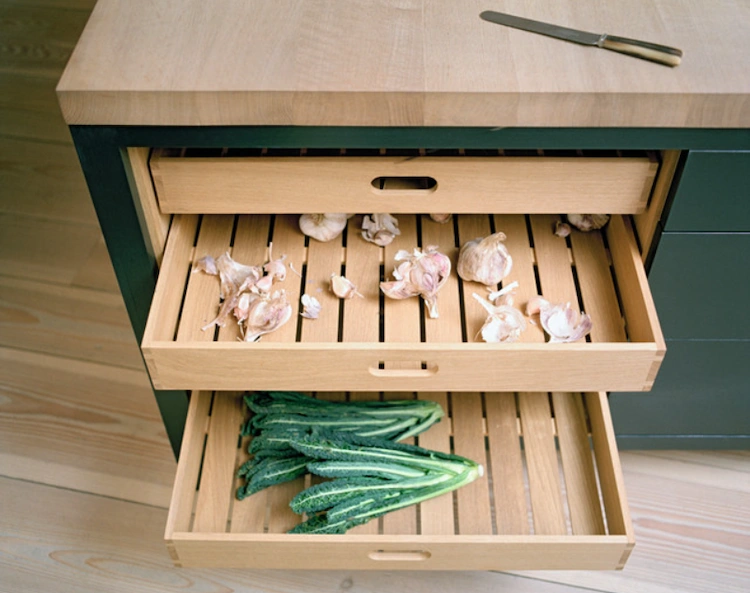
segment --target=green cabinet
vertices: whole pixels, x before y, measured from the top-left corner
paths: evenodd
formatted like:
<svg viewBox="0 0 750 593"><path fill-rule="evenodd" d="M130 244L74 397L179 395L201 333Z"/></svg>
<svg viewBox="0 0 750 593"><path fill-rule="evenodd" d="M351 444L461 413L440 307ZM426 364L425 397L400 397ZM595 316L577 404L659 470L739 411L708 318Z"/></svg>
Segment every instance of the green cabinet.
<svg viewBox="0 0 750 593"><path fill-rule="evenodd" d="M625 448L747 448L750 444L750 315L746 312L750 298L750 277L748 262L750 250L750 151L689 151L681 175L677 178L673 198L649 273L649 281L667 346L666 356L651 392L611 394L610 401L619 443Z"/></svg>
<svg viewBox="0 0 750 593"><path fill-rule="evenodd" d="M750 232L750 151L689 151L665 228L666 232Z"/></svg>

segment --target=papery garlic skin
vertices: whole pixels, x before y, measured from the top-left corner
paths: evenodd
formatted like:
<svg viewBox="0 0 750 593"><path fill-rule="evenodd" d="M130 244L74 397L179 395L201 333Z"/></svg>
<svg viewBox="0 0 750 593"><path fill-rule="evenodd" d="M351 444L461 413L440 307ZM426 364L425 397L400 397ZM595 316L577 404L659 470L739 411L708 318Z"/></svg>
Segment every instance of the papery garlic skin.
<svg viewBox="0 0 750 593"><path fill-rule="evenodd" d="M514 302L515 293L519 285L518 281L514 281L505 286L501 289L490 293L488 297L489 301L493 303L497 306L504 305L512 306Z"/></svg>
<svg viewBox="0 0 750 593"><path fill-rule="evenodd" d="M303 309L300 315L303 317L310 319L318 319L321 309L321 303L314 297L304 293L301 298L301 302Z"/></svg>
<svg viewBox="0 0 750 593"><path fill-rule="evenodd" d="M398 220L390 214L384 213L379 214L365 215L362 222L362 237L366 240L380 246L385 246L390 244L397 235L398 237L401 233L398 227Z"/></svg>
<svg viewBox="0 0 750 593"><path fill-rule="evenodd" d="M512 268L512 258L503 242L507 237L503 232L498 232L485 238L479 238L467 242L461 247L458 258L457 273L464 281L475 281L489 287L497 285L509 274Z"/></svg>
<svg viewBox="0 0 750 593"><path fill-rule="evenodd" d="M244 328L244 342L255 342L263 335L274 331L285 324L292 316L292 305L288 302L285 290L279 290L269 295L262 295L250 292L250 301Z"/></svg>
<svg viewBox="0 0 750 593"><path fill-rule="evenodd" d="M339 299L350 299L356 296L363 297L363 295L357 291L356 287L352 282L342 275L332 274L330 278L330 289Z"/></svg>
<svg viewBox="0 0 750 593"><path fill-rule="evenodd" d="M392 273L396 281L381 282L380 287L384 294L390 298L402 299L420 295L424 299L430 318L438 318L437 297L438 292L448 279L451 269L451 259L439 252L437 246L428 246L423 252L417 248L411 253L404 250L397 251L394 259L401 262Z"/></svg>
<svg viewBox="0 0 750 593"><path fill-rule="evenodd" d="M480 331L480 333L484 341L490 343L509 343L517 340L526 327L526 322L521 312L517 309L509 305L494 305L490 302L474 292L473 297L484 307L488 314L486 321Z"/></svg>
<svg viewBox="0 0 750 593"><path fill-rule="evenodd" d="M429 215L430 219L437 223L444 224L448 222L452 219L452 214L448 213L433 213Z"/></svg>
<svg viewBox="0 0 750 593"><path fill-rule="evenodd" d="M329 241L339 236L346 227L349 216L348 214L335 213L333 214L301 214L299 221L299 229L306 235L319 241L324 242Z"/></svg>
<svg viewBox="0 0 750 593"><path fill-rule="evenodd" d="M604 214L567 214L566 216L569 223L581 231L586 232L599 229L606 225L610 218L610 215Z"/></svg>
<svg viewBox="0 0 750 593"><path fill-rule="evenodd" d="M593 323L589 315L572 307L570 302L562 304L553 304L540 296L536 296L527 303L527 315L532 316L538 314L540 322L544 330L550 337L550 343L566 343L573 342L583 339L591 331Z"/></svg>
<svg viewBox="0 0 750 593"><path fill-rule="evenodd" d="M199 270L212 275L220 275L220 298L222 302L217 316L202 328L203 331L215 326L225 327L228 316L236 309L241 294L255 285L261 277L262 269L257 266L244 265L233 260L227 251L216 260L207 255L196 262L194 272Z"/></svg>

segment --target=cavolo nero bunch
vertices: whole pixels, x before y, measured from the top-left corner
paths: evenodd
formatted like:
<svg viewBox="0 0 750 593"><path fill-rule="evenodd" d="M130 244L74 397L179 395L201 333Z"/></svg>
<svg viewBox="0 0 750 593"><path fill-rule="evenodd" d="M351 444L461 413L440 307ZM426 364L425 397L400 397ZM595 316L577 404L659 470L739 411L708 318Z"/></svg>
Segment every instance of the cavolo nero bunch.
<svg viewBox="0 0 750 593"><path fill-rule="evenodd" d="M428 400L401 400L340 402L317 399L295 392L280 392L253 392L244 397L245 404L252 413L242 429L242 436L253 436L249 448L252 458L239 469L239 476L247 481L237 492L237 497L241 499L269 486L292 480L307 473L307 463L312 459L293 448L289 442L289 438L321 431L369 437L376 437L397 441L418 435L437 422L445 415L439 404Z"/></svg>
<svg viewBox="0 0 750 593"><path fill-rule="evenodd" d="M316 484L300 492L290 503L292 511L309 517L293 529L292 533L343 533L352 527L388 513L457 489L483 475L482 465L457 455L442 453L396 442L421 433L443 417L444 413L438 403L422 400L402 400L355 402L329 402L290 392L262 392L246 395L245 402L253 413L243 428L243 435L253 435L249 449L254 457L240 468L239 475L247 481L236 493L240 499L267 487L294 479L308 472L331 480Z"/></svg>

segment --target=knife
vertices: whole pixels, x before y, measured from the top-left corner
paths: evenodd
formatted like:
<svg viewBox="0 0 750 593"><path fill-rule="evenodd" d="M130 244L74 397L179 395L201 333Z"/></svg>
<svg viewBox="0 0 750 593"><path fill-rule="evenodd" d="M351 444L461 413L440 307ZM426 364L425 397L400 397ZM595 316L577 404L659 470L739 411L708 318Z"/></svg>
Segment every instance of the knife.
<svg viewBox="0 0 750 593"><path fill-rule="evenodd" d="M625 54L673 67L679 65L683 54L680 49L643 41L615 36L607 34L599 34L573 29L493 11L485 11L480 14L481 18L487 21L580 44L598 47Z"/></svg>

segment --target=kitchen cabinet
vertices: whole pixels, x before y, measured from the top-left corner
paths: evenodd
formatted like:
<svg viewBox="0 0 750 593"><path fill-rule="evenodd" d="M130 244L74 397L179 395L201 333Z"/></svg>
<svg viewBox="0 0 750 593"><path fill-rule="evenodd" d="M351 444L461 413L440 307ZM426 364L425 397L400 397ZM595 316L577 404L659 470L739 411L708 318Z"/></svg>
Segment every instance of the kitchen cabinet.
<svg viewBox="0 0 750 593"><path fill-rule="evenodd" d="M730 299L741 298L743 282L729 280L743 243L744 157L750 150L750 83L743 65L750 56L750 40L734 31L749 15L743 2L690 4L648 0L587 10L581 3L511 3L507 10L592 30L609 25L619 34L660 41L683 49L686 57L677 69L498 27L478 19L479 8L448 2L275 2L167 3L159 13L127 1L100 0L59 84L58 92L166 426L179 462L166 539L176 564L272 568L291 553L306 560L299 567L441 569L622 568L634 543L617 451L616 432L622 422L623 441L648 448L722 430L724 445L748 442L735 416L746 400L712 384L720 374L741 385L745 327L728 322L685 324L706 288L685 299L682 290L692 277L691 261L723 256L705 275L726 287ZM444 244L455 253L463 224L518 229L516 273L525 275L523 299L537 291L584 305L600 316L589 342L563 345L546 343L538 327L528 331L517 345L475 343L465 286L446 291L446 323L432 326L421 312L385 317L385 324L317 325L307 344L302 325L288 344L272 334L258 344L241 344L228 332L206 337L194 329L209 310L191 296L192 267L204 244L265 253L268 245L243 239L270 236L296 213L325 211L339 204L360 214L387 208L424 234L423 214L437 207L457 215ZM287 535L291 520L286 502L300 484L240 503L233 501L234 471L246 448L238 438L241 390L305 388L333 397L390 397L393 392L440 400L451 416L419 443L481 456L488 475L437 513L427 505L402 521L382 521L347 536ZM563 214L580 209L614 215L605 232L563 240L552 235L552 223ZM388 268L384 254L350 246L350 235L322 259L340 266L375 254L377 262L349 264L354 270ZM715 170L726 183L721 194L729 205L713 222L702 224L703 192ZM289 243L309 270L319 247ZM715 364L682 367L700 358L704 338ZM704 414L713 393L721 393L727 409ZM403 195L403 178L421 180L416 194ZM377 293L378 272L364 280ZM388 330L388 318L406 319ZM665 309L665 336L658 319Z"/></svg>

